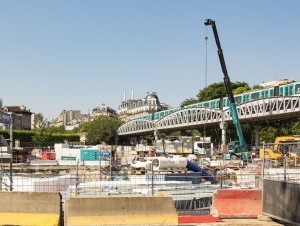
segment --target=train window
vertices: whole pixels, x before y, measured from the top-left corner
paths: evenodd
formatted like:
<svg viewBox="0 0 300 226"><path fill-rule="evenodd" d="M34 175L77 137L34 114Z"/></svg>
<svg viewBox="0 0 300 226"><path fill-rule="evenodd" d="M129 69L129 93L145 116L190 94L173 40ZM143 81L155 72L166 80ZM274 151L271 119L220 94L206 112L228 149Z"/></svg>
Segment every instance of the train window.
<svg viewBox="0 0 300 226"><path fill-rule="evenodd" d="M268 91L266 90L261 92L261 97L259 98L264 98L268 97Z"/></svg>
<svg viewBox="0 0 300 226"><path fill-rule="evenodd" d="M235 97L234 97L236 104L239 104L237 105L241 104L241 100L242 100L241 96L237 96Z"/></svg>
<svg viewBox="0 0 300 226"><path fill-rule="evenodd" d="M252 93L251 96L251 100L255 100L259 98L259 92L254 92L256 93Z"/></svg>
<svg viewBox="0 0 300 226"><path fill-rule="evenodd" d="M215 101L215 108L219 108L220 106L220 100L219 99Z"/></svg>
<svg viewBox="0 0 300 226"><path fill-rule="evenodd" d="M280 96L279 91L279 87L277 86L275 87L274 88L274 96Z"/></svg>
<svg viewBox="0 0 300 226"><path fill-rule="evenodd" d="M288 96L289 95L288 92L288 87L286 85L284 88L284 96Z"/></svg>
<svg viewBox="0 0 300 226"><path fill-rule="evenodd" d="M223 99L223 107L225 108L229 106L229 101L228 97L224 98Z"/></svg>
<svg viewBox="0 0 300 226"><path fill-rule="evenodd" d="M279 90L279 96L283 96L283 87L280 87Z"/></svg>
<svg viewBox="0 0 300 226"><path fill-rule="evenodd" d="M204 107L209 107L209 102L206 102L204 103L203 104Z"/></svg>
<svg viewBox="0 0 300 226"><path fill-rule="evenodd" d="M296 95L300 95L300 84L296 84L295 87L295 93Z"/></svg>
<svg viewBox="0 0 300 226"><path fill-rule="evenodd" d="M260 99L264 97L264 92L265 91L261 90L257 92L258 94L257 100L258 99Z"/></svg>
<svg viewBox="0 0 300 226"><path fill-rule="evenodd" d="M290 85L288 87L288 96L291 96L293 92L293 87L294 86Z"/></svg>
<svg viewBox="0 0 300 226"><path fill-rule="evenodd" d="M243 101L244 103L249 102L249 94L244 94L243 97L244 95L244 100Z"/></svg>
<svg viewBox="0 0 300 226"><path fill-rule="evenodd" d="M264 98L270 97L269 96L270 90L268 89L269 90L265 90L264 93Z"/></svg>

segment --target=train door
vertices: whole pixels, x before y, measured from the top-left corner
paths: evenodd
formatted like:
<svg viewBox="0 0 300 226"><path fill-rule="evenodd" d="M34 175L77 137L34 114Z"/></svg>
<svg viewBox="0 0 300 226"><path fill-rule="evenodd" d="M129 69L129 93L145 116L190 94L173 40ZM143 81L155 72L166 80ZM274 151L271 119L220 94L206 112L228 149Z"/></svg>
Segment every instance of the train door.
<svg viewBox="0 0 300 226"><path fill-rule="evenodd" d="M280 86L282 87L279 87L279 95L277 96L283 96L284 94L284 87Z"/></svg>
<svg viewBox="0 0 300 226"><path fill-rule="evenodd" d="M252 101L258 99L259 99L259 92L253 92L251 95L251 99Z"/></svg>
<svg viewBox="0 0 300 226"><path fill-rule="evenodd" d="M223 98L220 98L219 101L219 109L223 110Z"/></svg>
<svg viewBox="0 0 300 226"><path fill-rule="evenodd" d="M296 84L295 85L295 95L300 96L300 83Z"/></svg>
<svg viewBox="0 0 300 226"><path fill-rule="evenodd" d="M278 96L278 86L276 87L275 87L268 89L268 94L269 96L268 97ZM277 94L274 93L276 93L277 91Z"/></svg>

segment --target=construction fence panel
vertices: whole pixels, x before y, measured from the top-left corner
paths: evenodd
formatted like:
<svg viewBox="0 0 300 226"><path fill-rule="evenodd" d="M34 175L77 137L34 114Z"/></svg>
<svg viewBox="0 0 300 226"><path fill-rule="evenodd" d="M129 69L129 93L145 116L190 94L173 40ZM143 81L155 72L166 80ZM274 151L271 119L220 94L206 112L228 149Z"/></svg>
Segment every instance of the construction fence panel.
<svg viewBox="0 0 300 226"><path fill-rule="evenodd" d="M94 169L87 168L74 173L69 173L61 171L59 174L51 173L51 171L43 173L13 173L12 184L13 191L61 192L63 202L71 197L91 197L104 196L108 197L115 196L171 196L174 201L178 215L209 215L212 202L213 193L218 189L250 189L254 188L258 189L262 189L263 183L262 184L263 177L262 173L255 171L243 173L240 171L226 171L210 174L217 179L218 184L212 184L199 174L195 173L163 173L159 174L155 173L150 173L142 175L131 175L131 174L112 171L98 171ZM265 178L274 178L272 179L284 178L288 181L300 181L300 168L292 170L288 170L285 174L279 170L265 171L264 174ZM0 190L5 191L10 191L10 176L6 174L0 177L1 186Z"/></svg>

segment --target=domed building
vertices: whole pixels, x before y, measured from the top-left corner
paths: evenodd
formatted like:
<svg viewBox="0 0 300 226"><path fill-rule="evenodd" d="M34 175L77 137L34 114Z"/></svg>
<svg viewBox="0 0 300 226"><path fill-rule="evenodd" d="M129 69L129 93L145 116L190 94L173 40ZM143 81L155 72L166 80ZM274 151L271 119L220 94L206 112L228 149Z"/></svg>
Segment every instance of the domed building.
<svg viewBox="0 0 300 226"><path fill-rule="evenodd" d="M133 95L132 94L132 99L126 101L125 99L125 95L124 94L124 99L119 106L119 108L117 112L117 114L122 120L127 121L144 116L145 115L156 112L168 109L171 108L167 105L160 102L156 92L147 92L146 96L143 100L139 99L133 99Z"/></svg>

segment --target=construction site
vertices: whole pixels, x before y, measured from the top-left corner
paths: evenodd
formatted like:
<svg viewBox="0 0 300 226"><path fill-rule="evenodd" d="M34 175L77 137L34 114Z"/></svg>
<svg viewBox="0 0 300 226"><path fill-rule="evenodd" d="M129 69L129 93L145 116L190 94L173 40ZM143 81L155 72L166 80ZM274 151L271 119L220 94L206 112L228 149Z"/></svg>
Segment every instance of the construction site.
<svg viewBox="0 0 300 226"><path fill-rule="evenodd" d="M216 28L215 21L208 19L203 23L213 28L228 97L230 114L238 139L226 143L226 129L222 128L222 148L214 147L210 137L180 137L169 139L156 139L152 146L141 144L129 146L113 145L76 146L66 143L57 143L54 147L28 148L22 147L18 144L9 143L1 136L0 201L0 225L63 225L67 226L92 225L247 225L300 225L299 203L300 199L300 136L294 135L277 137L274 143L257 142L253 148L246 144L241 127L237 108ZM299 98L292 103L299 103ZM220 122L225 127L225 121Z"/></svg>
<svg viewBox="0 0 300 226"><path fill-rule="evenodd" d="M177 225L188 223L209 223L224 224L230 219L255 219L262 215L272 217L272 224L280 222L295 222L295 212L291 219L285 219L286 213L276 216L278 209L285 211L284 203L289 205L297 200L298 195L295 190L282 191L282 185L278 188L270 183L281 183L292 189L299 188L300 177L299 156L299 143L297 135L292 142L291 137L284 137L285 142L280 138L277 143L266 145L263 158L253 154L251 158L245 159L231 159L227 160L215 154L210 150L205 150L202 154L189 154L190 150L181 147L191 145L183 144L178 141L166 142L164 147L165 153L160 151L160 147L138 145L134 146L112 146L70 147L66 144L59 144L49 153L41 151L32 150L25 162L16 162L24 158L16 157L10 174L10 163L1 163L1 193L7 197L2 199L1 224L15 224L16 215L21 218L24 226L24 220L21 216L30 216L36 220L36 212L46 214L39 225L48 225L46 221L53 222L57 225ZM55 205L55 211L50 213L46 210L35 205ZM272 197L280 191L285 196L283 204L281 199ZM14 149L14 156L22 155L22 147L18 147ZM50 203L49 197L43 198L46 194L55 196ZM279 152L283 155L269 156L271 151L275 153ZM7 198L9 193L14 193L16 198ZM14 207L8 205L13 199L16 203ZM284 146L287 151L282 153L280 146ZM52 203L55 199L61 208ZM32 198L33 194L39 194L38 198ZM133 220L130 216L134 214L138 216ZM31 209L27 209L27 205L32 205ZM282 203L274 205L278 200ZM3 154L10 155L8 146L8 152ZM211 144L205 146L211 148Z"/></svg>

